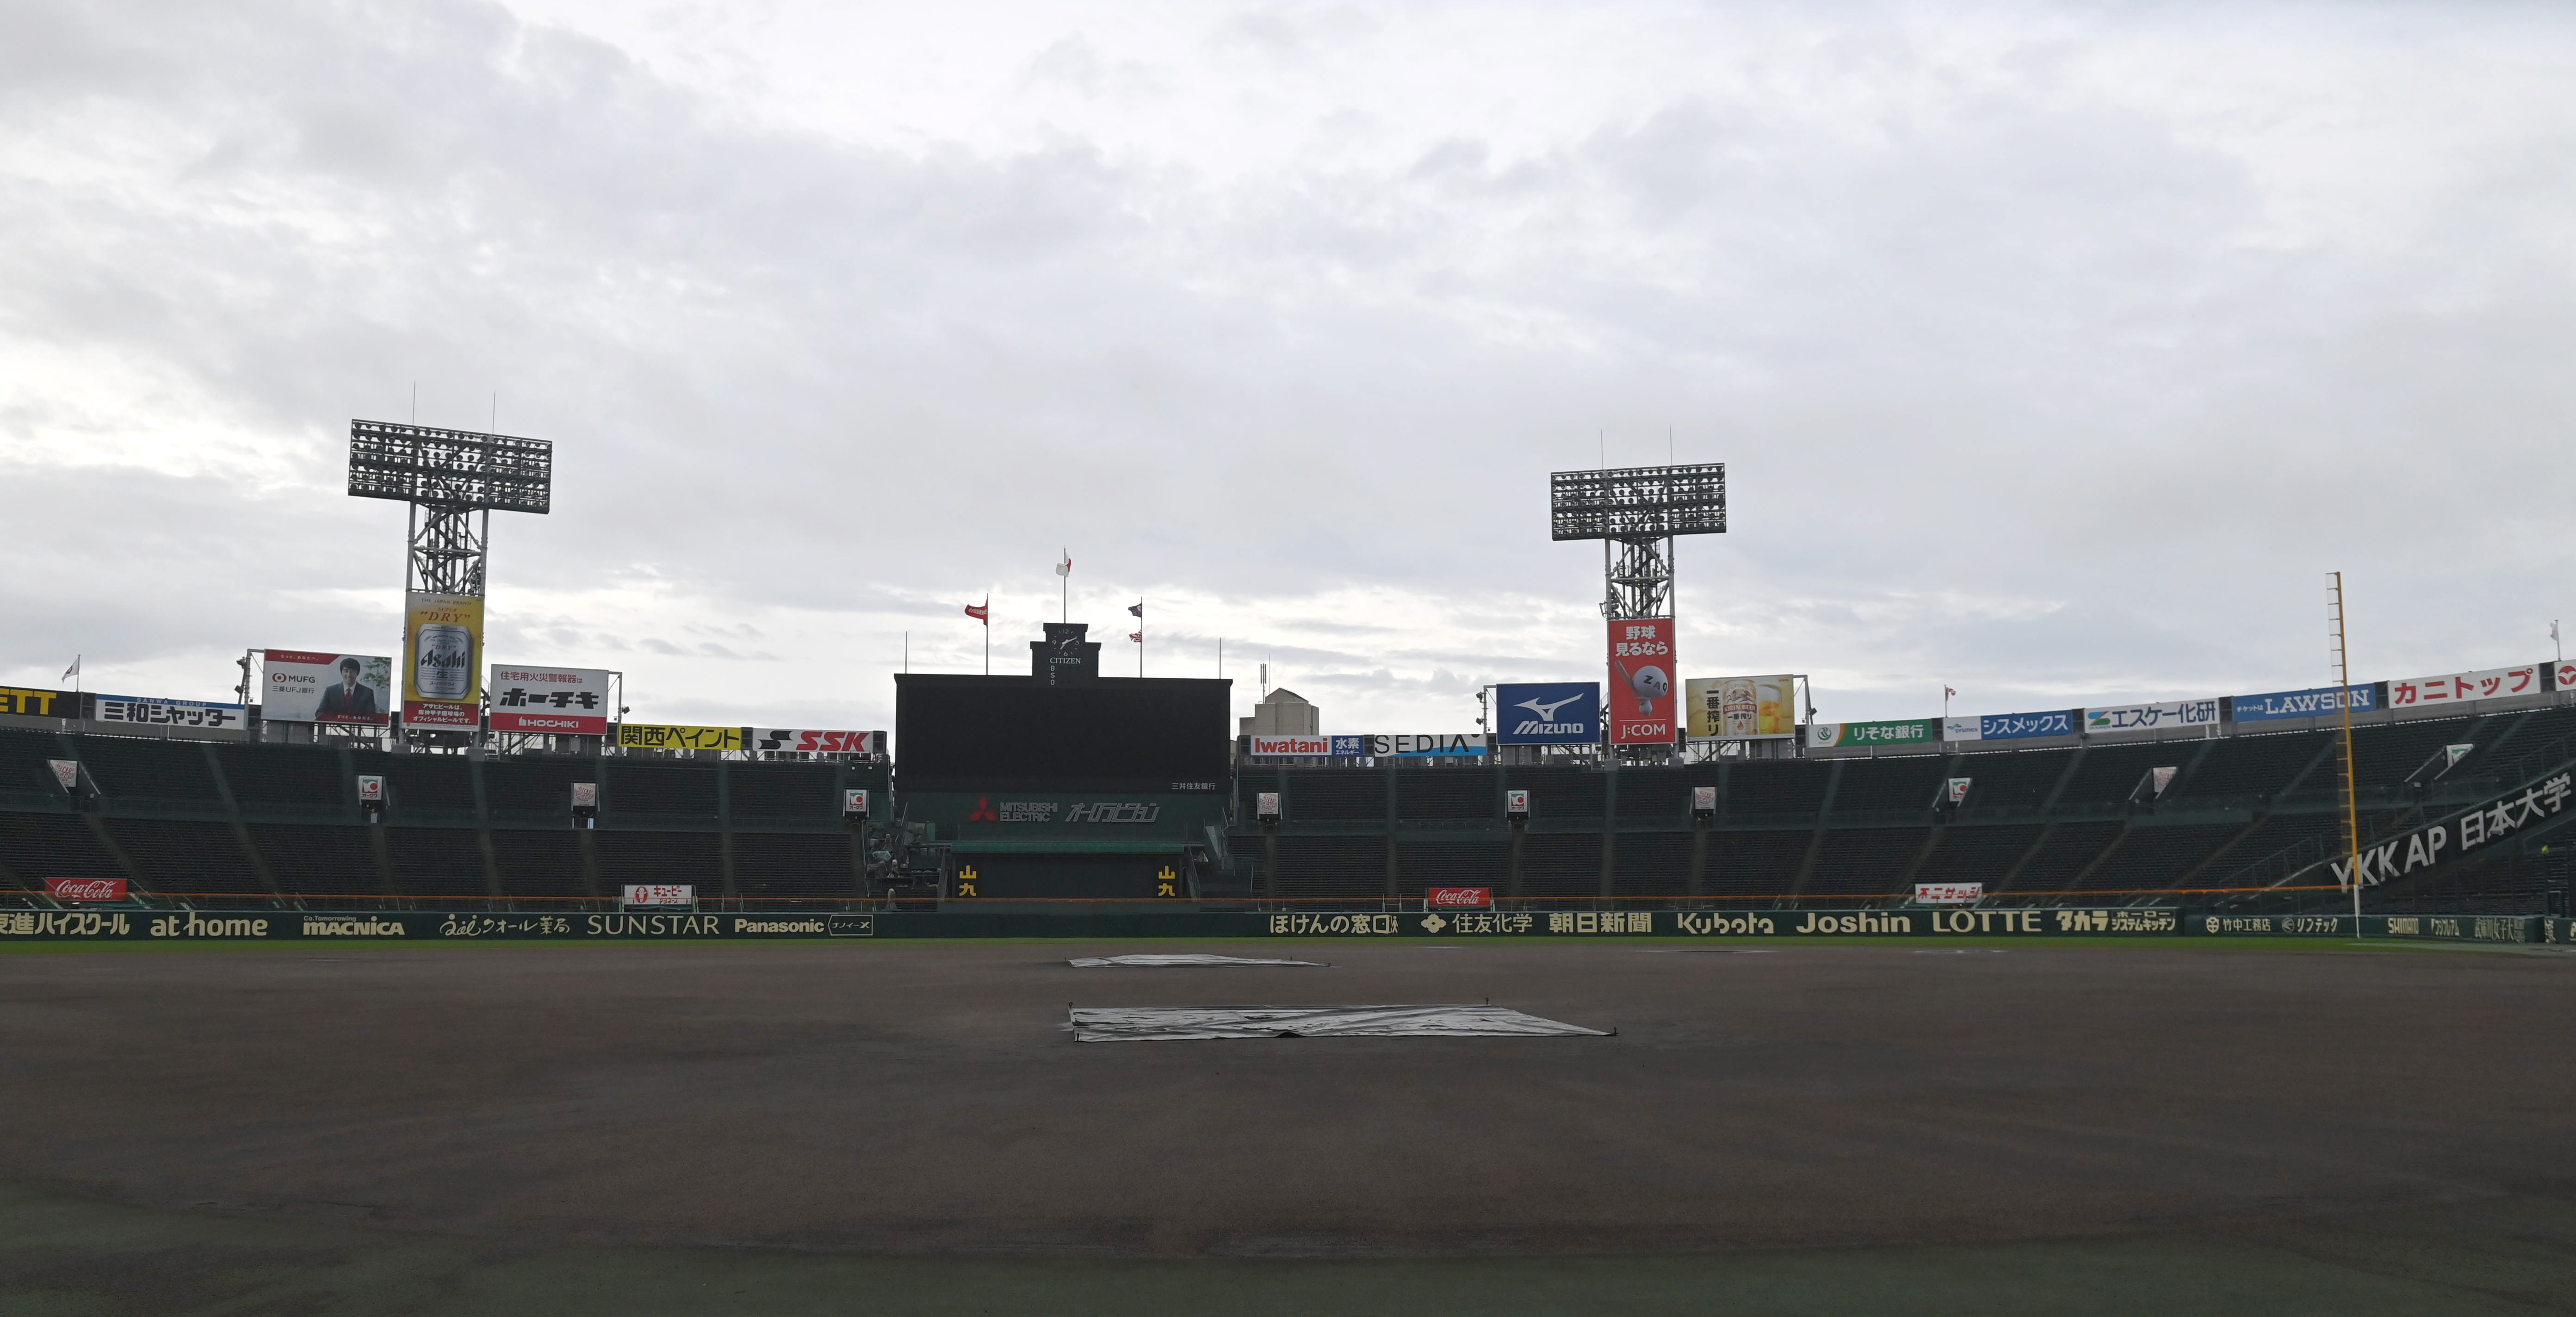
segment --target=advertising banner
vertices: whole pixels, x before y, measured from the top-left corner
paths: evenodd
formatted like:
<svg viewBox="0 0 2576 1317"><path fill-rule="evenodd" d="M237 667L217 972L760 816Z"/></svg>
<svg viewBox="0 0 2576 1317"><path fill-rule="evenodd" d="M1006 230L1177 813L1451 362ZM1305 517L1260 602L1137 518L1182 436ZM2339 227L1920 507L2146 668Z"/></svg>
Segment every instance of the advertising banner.
<svg viewBox="0 0 2576 1317"><path fill-rule="evenodd" d="M67 718L78 717L76 693L51 690L19 688L0 686L0 714L42 717Z"/></svg>
<svg viewBox="0 0 2576 1317"><path fill-rule="evenodd" d="M2551 670L2553 690L2576 690L2576 661L2561 661L2553 665Z"/></svg>
<svg viewBox="0 0 2576 1317"><path fill-rule="evenodd" d="M884 751L880 733L865 731L792 729L754 729L757 750L765 752L787 752L817 754L876 754Z"/></svg>
<svg viewBox="0 0 2576 1317"><path fill-rule="evenodd" d="M1484 887L1436 887L1427 889L1426 904L1432 908L1479 908L1492 905L1492 889Z"/></svg>
<svg viewBox="0 0 2576 1317"><path fill-rule="evenodd" d="M2388 707L2393 710L2470 703L2481 700L2541 693L2541 663L2511 668L2456 673L2387 682Z"/></svg>
<svg viewBox="0 0 2576 1317"><path fill-rule="evenodd" d="M1328 738L1331 747L1330 755L1337 758L1358 758L1368 755L1368 737L1355 735L1335 735Z"/></svg>
<svg viewBox="0 0 2576 1317"><path fill-rule="evenodd" d="M1255 734L1249 737L1250 747L1248 753L1253 757L1329 757L1332 753L1332 738L1323 736L1301 735L1268 736Z"/></svg>
<svg viewBox="0 0 2576 1317"><path fill-rule="evenodd" d="M1375 757L1471 756L1487 754L1486 740L1482 734L1413 734L1409 735L1372 735L1365 738L1365 754Z"/></svg>
<svg viewBox="0 0 2576 1317"><path fill-rule="evenodd" d="M1788 738L1797 735L1797 715L1793 676L1777 675L1690 679L1685 685L1690 738L1740 740Z"/></svg>
<svg viewBox="0 0 2576 1317"><path fill-rule="evenodd" d="M589 735L605 735L609 726L611 674L607 670L494 664L490 670L491 730L498 732L526 732Z"/></svg>
<svg viewBox="0 0 2576 1317"><path fill-rule="evenodd" d="M2336 885L2350 888L2357 868L2362 886L2377 885L2501 840L2514 831L2560 813L2576 790L2570 774L2558 774L2516 793L2508 792L2490 803L2361 850L2358 856L2348 855L2330 860Z"/></svg>
<svg viewBox="0 0 2576 1317"><path fill-rule="evenodd" d="M122 878L68 878L56 877L45 879L47 894L57 901L94 902L121 902L127 898L127 880Z"/></svg>
<svg viewBox="0 0 2576 1317"><path fill-rule="evenodd" d="M91 696L94 721L161 727L177 727L238 729L245 726L247 710L244 705L207 702L107 695Z"/></svg>
<svg viewBox="0 0 2576 1317"><path fill-rule="evenodd" d="M386 725L393 706L391 657L272 649L263 650L262 721Z"/></svg>
<svg viewBox="0 0 2576 1317"><path fill-rule="evenodd" d="M628 907L669 907L692 908L696 905L693 885L681 884L627 884L622 886L621 903Z"/></svg>
<svg viewBox="0 0 2576 1317"><path fill-rule="evenodd" d="M1956 905L1973 904L1984 896L1982 883L1919 883L1915 885L1915 903L1927 905Z"/></svg>
<svg viewBox="0 0 2576 1317"><path fill-rule="evenodd" d="M1672 618L1616 619L1608 622L1607 647L1610 677L1608 693L1609 743L1616 745L1675 743L1678 713L1674 679L1676 627Z"/></svg>
<svg viewBox="0 0 2576 1317"><path fill-rule="evenodd" d="M2340 713L2346 688L2329 686L2301 690L2237 696L2229 701L2233 721L2246 722L2315 717ZM2372 684L2359 684L2348 688L2354 712L2370 712L2378 708L2377 687Z"/></svg>
<svg viewBox="0 0 2576 1317"><path fill-rule="evenodd" d="M633 723L622 723L617 726L616 742L620 747L640 749L741 751L746 745L743 728Z"/></svg>
<svg viewBox="0 0 2576 1317"><path fill-rule="evenodd" d="M2084 726L2087 735L2185 728L2213 728L2220 723L2220 706L2217 698L2085 709Z"/></svg>
<svg viewBox="0 0 2576 1317"><path fill-rule="evenodd" d="M1559 682L1555 683L1510 683L1497 686L1494 701L1497 742L1504 745L1543 744L1598 744L1601 738L1599 682Z"/></svg>
<svg viewBox="0 0 2576 1317"><path fill-rule="evenodd" d="M479 725L481 643L485 601L479 597L417 593L407 594L403 678L403 716L406 724L444 728L473 728Z"/></svg>
<svg viewBox="0 0 2576 1317"><path fill-rule="evenodd" d="M2059 710L2044 712L1946 718L1942 722L1944 741L2003 740L2075 735L2076 729L2074 710Z"/></svg>
<svg viewBox="0 0 2576 1317"><path fill-rule="evenodd" d="M1815 748L1843 748L1885 745L1911 745L1935 743L1941 739L1939 719L1918 719L1848 723L1813 723L1808 726L1808 744Z"/></svg>

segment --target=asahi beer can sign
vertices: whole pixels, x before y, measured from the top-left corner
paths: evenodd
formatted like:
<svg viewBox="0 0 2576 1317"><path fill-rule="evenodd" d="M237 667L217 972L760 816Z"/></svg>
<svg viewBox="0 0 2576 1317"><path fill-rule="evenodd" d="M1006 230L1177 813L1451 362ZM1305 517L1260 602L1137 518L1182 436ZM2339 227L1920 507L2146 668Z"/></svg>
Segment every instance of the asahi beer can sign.
<svg viewBox="0 0 2576 1317"><path fill-rule="evenodd" d="M474 680L474 636L468 628L456 625L433 624L423 626L417 634L416 685L422 699L463 700L471 693Z"/></svg>
<svg viewBox="0 0 2576 1317"><path fill-rule="evenodd" d="M415 593L407 596L404 678L404 721L424 726L473 727L479 724L482 687L478 665L484 601L481 597Z"/></svg>

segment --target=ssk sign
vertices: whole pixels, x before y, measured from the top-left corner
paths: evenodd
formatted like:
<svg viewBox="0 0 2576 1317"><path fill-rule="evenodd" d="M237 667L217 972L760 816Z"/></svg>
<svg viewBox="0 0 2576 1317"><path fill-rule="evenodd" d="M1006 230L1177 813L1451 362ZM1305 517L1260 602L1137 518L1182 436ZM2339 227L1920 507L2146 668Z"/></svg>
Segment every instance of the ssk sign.
<svg viewBox="0 0 2576 1317"><path fill-rule="evenodd" d="M1483 887L1443 887L1427 889L1427 904L1434 908L1457 907L1479 908L1492 905L1492 889Z"/></svg>
<svg viewBox="0 0 2576 1317"><path fill-rule="evenodd" d="M755 729L757 749L767 752L827 753L836 754L876 754L882 748L872 732L837 730L784 729Z"/></svg>
<svg viewBox="0 0 2576 1317"><path fill-rule="evenodd" d="M59 901L94 902L118 902L126 899L128 882L124 879L90 878L57 878L46 879L48 895Z"/></svg>

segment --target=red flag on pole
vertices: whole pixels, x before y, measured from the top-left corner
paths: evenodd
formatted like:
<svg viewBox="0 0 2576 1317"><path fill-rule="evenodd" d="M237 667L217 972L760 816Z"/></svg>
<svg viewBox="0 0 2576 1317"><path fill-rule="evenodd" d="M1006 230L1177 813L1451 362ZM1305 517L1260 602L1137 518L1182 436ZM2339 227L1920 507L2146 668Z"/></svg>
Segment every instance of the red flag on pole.
<svg viewBox="0 0 2576 1317"><path fill-rule="evenodd" d="M964 614L989 626L989 595L985 603L977 605L969 605L964 607Z"/></svg>

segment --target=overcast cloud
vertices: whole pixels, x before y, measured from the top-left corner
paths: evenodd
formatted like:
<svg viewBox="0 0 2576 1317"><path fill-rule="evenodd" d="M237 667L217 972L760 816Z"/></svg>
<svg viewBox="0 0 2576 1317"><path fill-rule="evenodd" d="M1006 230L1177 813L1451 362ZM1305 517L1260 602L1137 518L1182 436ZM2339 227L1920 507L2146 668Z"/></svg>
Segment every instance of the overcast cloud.
<svg viewBox="0 0 2576 1317"><path fill-rule="evenodd" d="M1134 671L1125 603L1148 600L1150 675L1215 675L1218 638L1246 709L1254 663L1323 706L1329 731L1466 731L1482 682L1598 675L1600 549L1546 539L1546 473L1607 460L1729 462L1733 530L1680 548L1683 673L1810 672L1826 719L1970 712L2267 690L2327 681L2323 573L2349 573L2359 679L2543 658L2576 561L2566 512L2576 368L2576 10L2563 5L1406 5L244 4L0 6L0 436L8 478L0 680L48 686L79 651L90 690L222 699L247 646L390 652L399 628L402 508L341 493L349 418L417 418L556 442L554 514L494 518L493 656L623 669L637 719L890 727L897 669L976 671L984 633L958 609L992 592L994 669L1023 672L1062 546L1110 671Z"/></svg>

